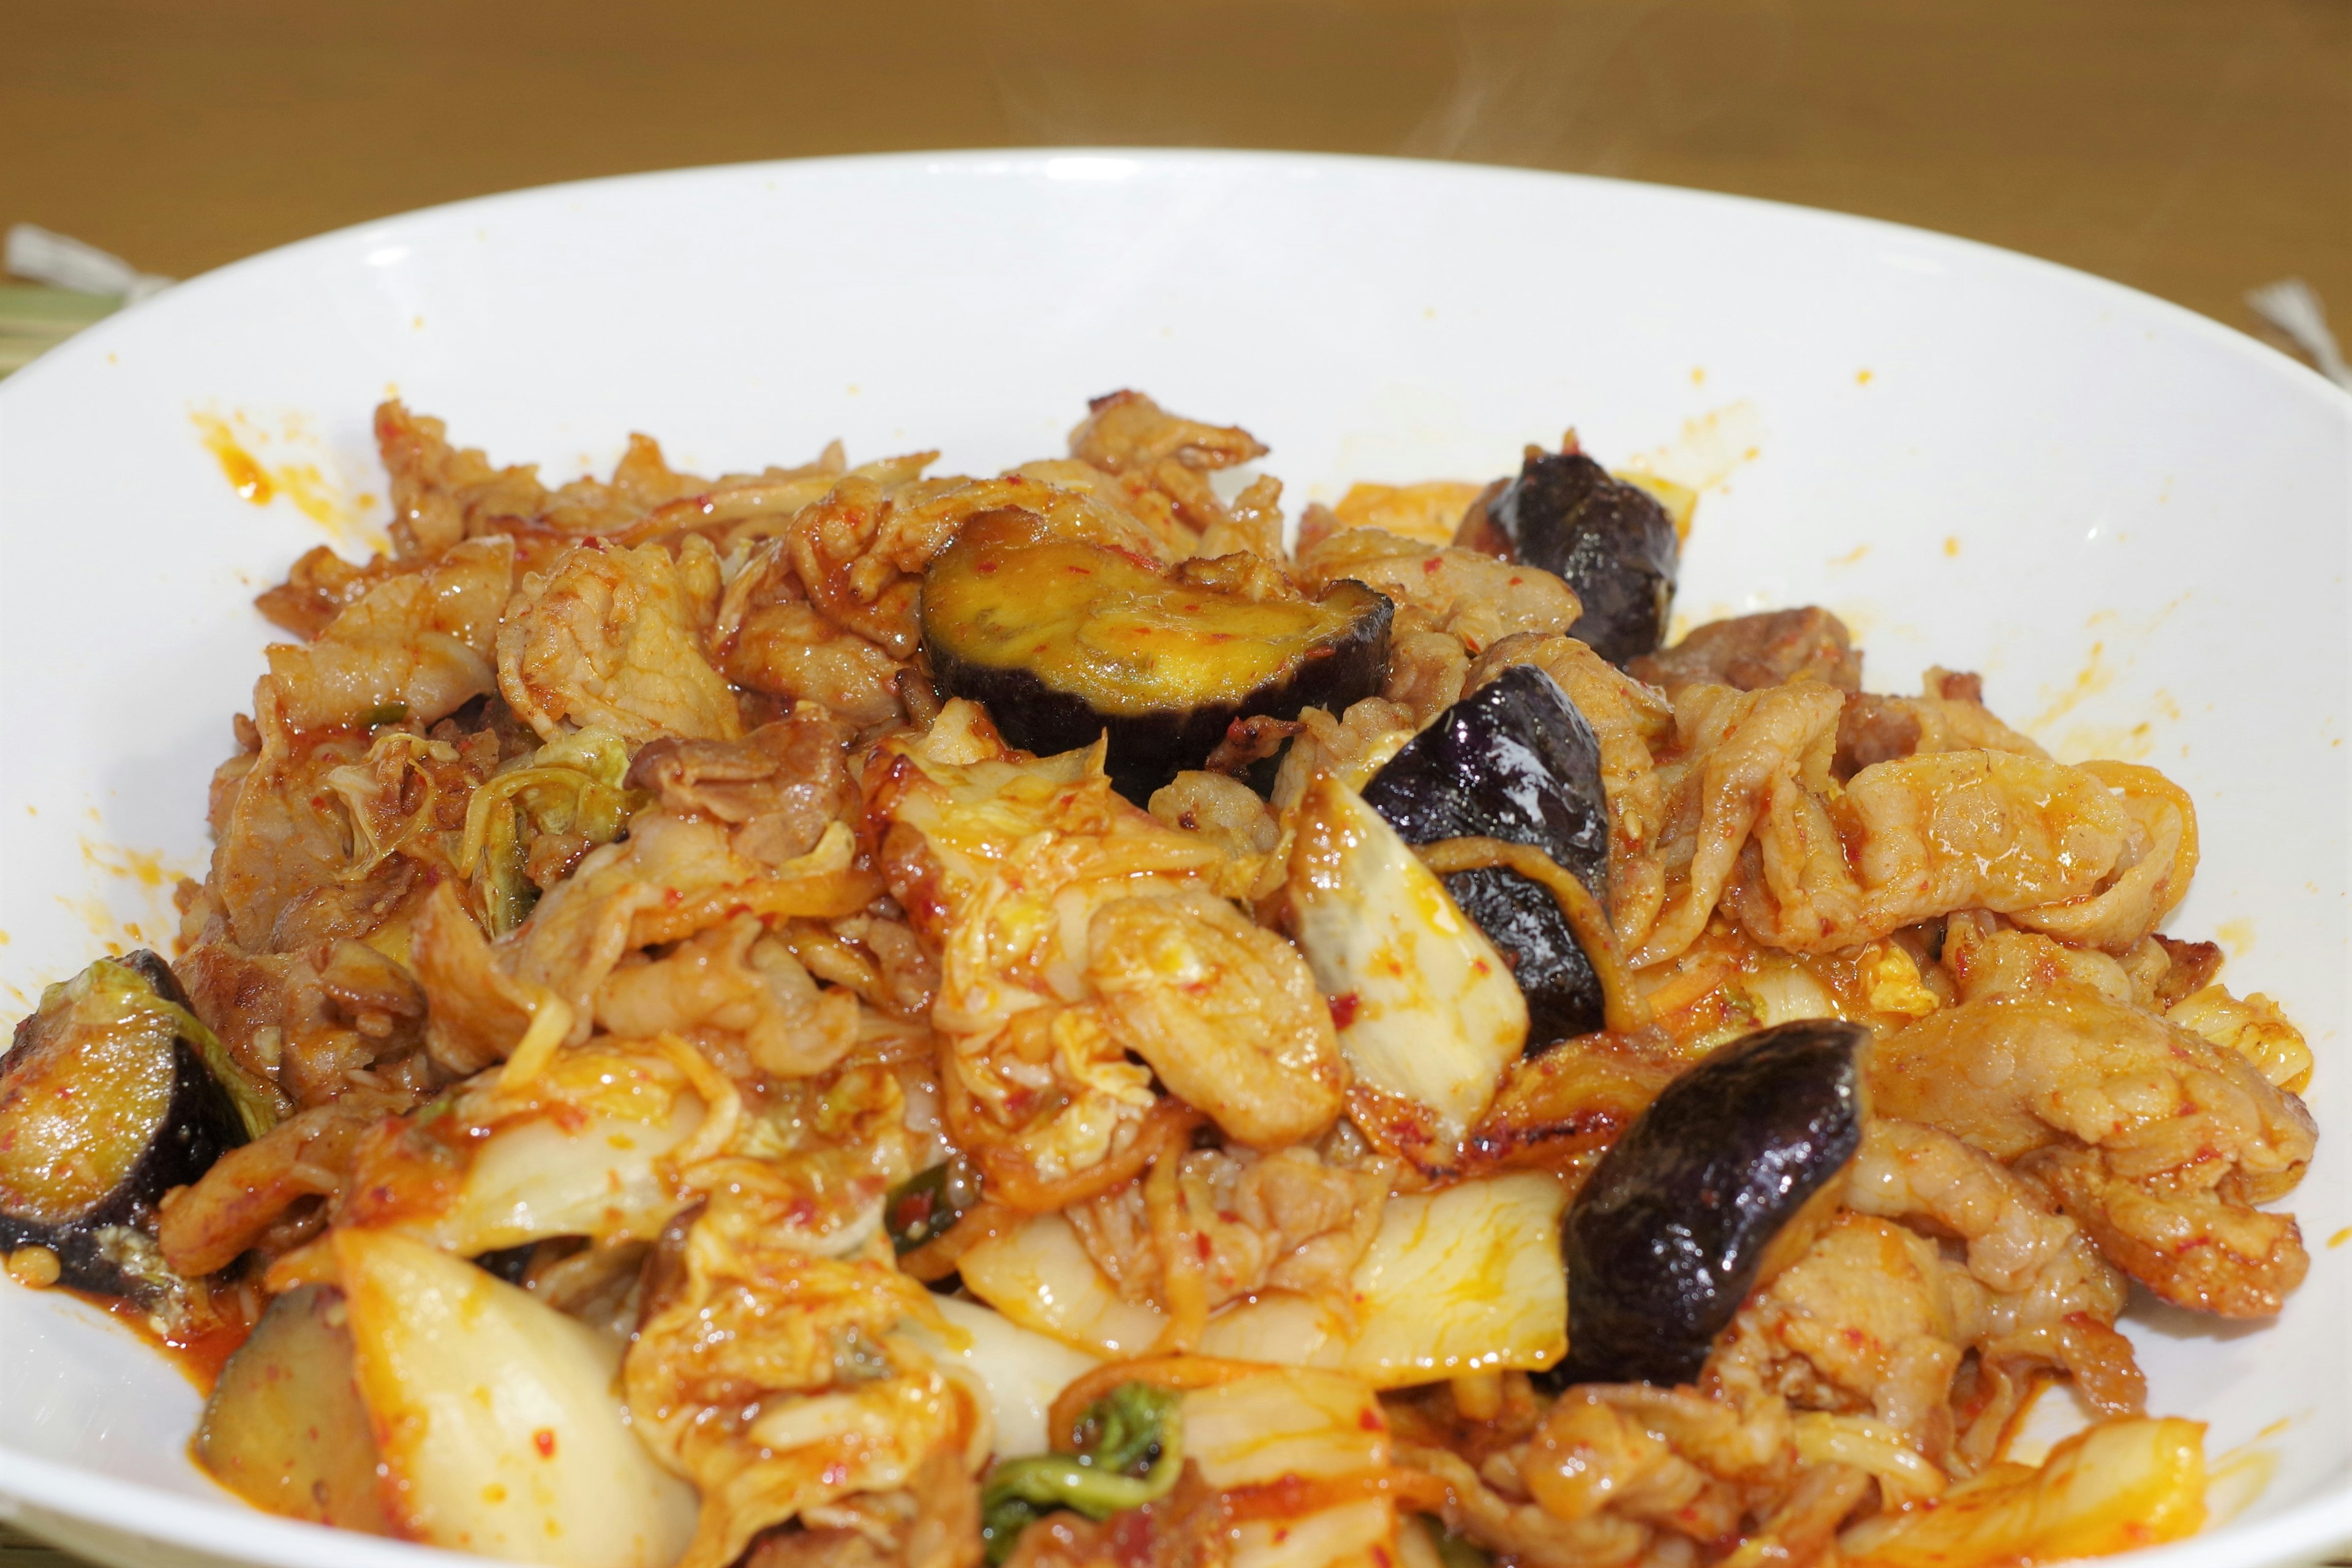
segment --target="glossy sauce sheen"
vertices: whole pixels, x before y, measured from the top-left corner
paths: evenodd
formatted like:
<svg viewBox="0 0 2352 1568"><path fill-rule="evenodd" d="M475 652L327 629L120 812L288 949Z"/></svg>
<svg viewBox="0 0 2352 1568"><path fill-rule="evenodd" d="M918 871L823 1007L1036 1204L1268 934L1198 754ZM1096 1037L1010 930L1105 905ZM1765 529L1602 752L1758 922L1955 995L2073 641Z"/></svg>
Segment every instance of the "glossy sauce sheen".
<svg viewBox="0 0 2352 1568"><path fill-rule="evenodd" d="M1236 702L1285 672L1312 647L1344 632L1350 617L1341 606L1293 599L1257 602L1179 580L1120 551L1073 540L1000 541L982 524L977 539L961 540L925 583L924 615L927 626L950 627L958 656L981 664L1029 670L1050 687L1082 698L1103 714L1139 715L1165 707L1173 692L1197 702Z"/></svg>
<svg viewBox="0 0 2352 1568"><path fill-rule="evenodd" d="M1830 1020L1802 1020L1751 1034L1725 1047L1672 1082L1602 1160L1571 1207L1562 1238L1570 1284L1570 1354L1559 1374L1565 1383L1641 1381L1674 1385L1696 1379L1714 1342L1757 1284L1768 1247L1816 1194L1843 1174L1859 1147L1865 1107L1861 1051L1869 1036L1858 1026Z"/></svg>
<svg viewBox="0 0 2352 1568"><path fill-rule="evenodd" d="M120 1297L73 1289L68 1293L109 1313L158 1350L200 1392L209 1396L227 1362L247 1341L251 1326L235 1319L215 1320L203 1329L184 1336L168 1331L158 1324L153 1315L135 1301Z"/></svg>
<svg viewBox="0 0 2352 1568"><path fill-rule="evenodd" d="M1599 743L1591 728L1551 677L1533 666L1517 666L1454 704L1405 746L1364 786L1363 798L1411 844L1425 844L1460 836L1486 837L1539 847L1608 908L1609 820L1599 769ZM1603 1027L1601 984L1550 891L1515 872L1493 868L1445 877L1446 890L1508 962L1528 1004L1529 1052Z"/></svg>
<svg viewBox="0 0 2352 1568"><path fill-rule="evenodd" d="M68 984L49 988L38 1011L20 1023L10 1052L0 1059L0 1251L37 1244L57 1254L64 1286L138 1295L142 1292L110 1247L112 1227L130 1226L170 1188L194 1181L226 1151L246 1142L247 1131L227 1090L213 1076L183 1029L186 998L163 960L143 951L96 963Z"/></svg>
<svg viewBox="0 0 2352 1568"><path fill-rule="evenodd" d="M55 1223L73 1219L94 1208L128 1176L148 1146L145 1135L165 1117L177 1077L186 1068L165 1037L160 1049L155 1025L143 1016L135 1014L67 1029L54 1046L32 1040L36 1019L27 1019L20 1033L26 1047L12 1054L8 1071L0 1075L0 1109L7 1124L0 1135L0 1213L36 1222ZM89 1136L93 1102L106 1123L126 1136L93 1139Z"/></svg>
<svg viewBox="0 0 2352 1568"><path fill-rule="evenodd" d="M1309 704L1337 711L1380 690L1386 674L1392 604L1360 583L1340 580L1310 602L1279 581L1235 586L1192 581L1128 552L1045 532L1035 520L1016 512L976 518L925 573L920 614L922 641L938 693L980 702L1011 744L1041 756L1077 750L1108 734L1107 769L1118 792L1139 805L1181 771L1201 767L1237 718L1264 716L1290 721Z"/></svg>
<svg viewBox="0 0 2352 1568"><path fill-rule="evenodd" d="M1492 533L1474 543L1559 575L1576 592L1584 614L1568 631L1615 665L1657 649L1665 637L1678 564L1680 538L1664 507L1646 491L1612 478L1596 461L1579 453L1535 456L1486 510Z"/></svg>

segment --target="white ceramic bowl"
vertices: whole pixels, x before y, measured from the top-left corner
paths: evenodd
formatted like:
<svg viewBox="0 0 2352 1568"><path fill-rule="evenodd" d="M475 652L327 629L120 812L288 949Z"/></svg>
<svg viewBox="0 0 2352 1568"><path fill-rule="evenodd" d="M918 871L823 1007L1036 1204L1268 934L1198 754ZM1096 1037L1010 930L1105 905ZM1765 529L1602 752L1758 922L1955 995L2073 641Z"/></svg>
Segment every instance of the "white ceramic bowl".
<svg viewBox="0 0 2352 1568"><path fill-rule="evenodd" d="M2322 1154L2295 1200L2315 1262L2278 1323L2247 1330L2141 1309L2131 1319L2157 1410L2201 1416L2252 1505L2202 1538L2136 1561L2239 1568L2305 1559L2352 1536L2347 1311L2347 523L2352 513L2352 401L2285 359L2205 320L2095 279L1954 239L1846 217L1641 185L1467 167L1257 153L1012 153L836 160L614 180L462 204L321 237L221 270L117 316L0 386L0 1000L14 1015L110 942L166 936L169 876L202 866L205 789L270 635L247 601L325 532L288 498L257 508L232 493L193 416L228 418L267 466L310 464L328 500L382 495L368 414L390 387L500 458L604 467L636 428L700 471L803 459L835 435L860 458L936 443L949 468L985 469L1058 450L1086 396L1127 385L1266 438L1292 508L1357 479L1496 475L1571 423L1607 461L1653 451L1716 483L1700 506L1681 603L1689 615L1818 601L1846 614L1868 646L1874 687L1906 690L1926 662L1984 671L1990 705L2062 751L2145 757L2189 786L2203 810L2204 868L2171 928L2236 948L2230 980L2284 999L2315 1044ZM0 1282L0 1512L113 1563L422 1563L418 1550L266 1519L216 1491L184 1457L198 1397L171 1367L89 1307Z"/></svg>

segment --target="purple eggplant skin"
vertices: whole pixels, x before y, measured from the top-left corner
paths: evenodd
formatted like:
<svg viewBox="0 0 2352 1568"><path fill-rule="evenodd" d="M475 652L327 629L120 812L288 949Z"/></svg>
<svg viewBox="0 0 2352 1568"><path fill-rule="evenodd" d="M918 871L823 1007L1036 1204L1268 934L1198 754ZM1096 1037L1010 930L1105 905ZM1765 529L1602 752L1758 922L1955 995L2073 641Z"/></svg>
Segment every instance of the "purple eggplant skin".
<svg viewBox="0 0 2352 1568"><path fill-rule="evenodd" d="M1291 720L1308 706L1337 712L1380 691L1386 676L1392 602L1361 584L1348 580L1333 586L1360 594L1364 602L1343 637L1318 647L1277 680L1263 685L1238 702L1192 705L1182 693L1171 691L1167 708L1139 715L1101 714L1075 694L1055 690L1032 671L963 660L941 644L929 645L932 679L940 697L961 697L981 703L1008 743L1042 757L1076 750L1108 735L1105 767L1116 792L1139 806L1183 771L1199 770L1237 718L1260 714Z"/></svg>
<svg viewBox="0 0 2352 1568"><path fill-rule="evenodd" d="M1579 595L1583 614L1567 631L1616 666L1658 649L1667 629L1679 559L1679 535L1663 506L1646 491L1612 478L1597 462L1581 453L1530 454L1518 475L1486 504L1483 539L1490 549L1500 545L1511 558L1561 577Z"/></svg>
<svg viewBox="0 0 2352 1568"><path fill-rule="evenodd" d="M1868 1031L1851 1023L1823 1019L1795 1021L1749 1034L1721 1047L1669 1084L1602 1159L1569 1209L1561 1241L1569 1288L1569 1353L1547 1377L1558 1387L1581 1383L1687 1384L1696 1379L1715 1342L1756 1285L1772 1243L1831 1183L1842 1180L1860 1145L1867 1107L1864 1078Z"/></svg>
<svg viewBox="0 0 2352 1568"><path fill-rule="evenodd" d="M471 1259L478 1267L507 1283L520 1287L524 1285L539 1243L534 1241L478 1255Z"/></svg>
<svg viewBox="0 0 2352 1568"><path fill-rule="evenodd" d="M1395 605L1360 581L1338 580L1314 600L1294 602L1323 626L1276 662L1265 659L1260 639L1223 626L1248 626L1255 602L1211 584L1181 582L1171 570L1117 552L982 518L974 521L927 570L919 616L925 656L937 693L980 702L1008 743L1036 755L1053 755L1084 747L1108 734L1106 767L1116 791L1140 806L1181 772L1200 768L1238 718L1264 715L1290 721L1310 705L1337 712L1383 689ZM1162 670L1201 668L1187 658L1156 662L1148 639L1136 653L1116 658L1077 637L1050 637L1015 657L1006 649L1039 629L1085 621L1099 607L1134 613L1142 605L1157 619L1150 636L1231 649L1227 677L1237 665L1256 683L1237 692L1238 677L1194 690Z"/></svg>
<svg viewBox="0 0 2352 1568"><path fill-rule="evenodd" d="M123 1267L125 1230L152 1237L154 1205L167 1190L196 1181L224 1152L248 1141L248 1130L230 1092L206 1067L199 1046L163 1010L149 1014L110 1007L102 992L134 1000L139 988L190 1018L187 996L163 959L142 950L94 965L64 985L51 987L38 1011L18 1024L11 1048L0 1060L0 1252L38 1244L58 1255L63 1285L103 1295L144 1298L153 1287ZM96 1156L96 1167L112 1173L103 1191L29 1191L10 1179L34 1173L33 1163L9 1159L20 1139L51 1146L76 1112L87 1117L79 1131L87 1147L119 1140ZM110 1018L121 1035L116 1051L84 1054L81 1046ZM136 1063L160 1073L167 1058L170 1087L161 1100L137 1084L148 1081Z"/></svg>
<svg viewBox="0 0 2352 1568"><path fill-rule="evenodd" d="M1539 847L1586 888L1607 910L1610 827L1596 735L1558 683L1538 667L1517 665L1450 706L1367 782L1362 797L1411 844L1425 844L1456 837L1481 836ZM1516 872L1499 868L1456 873L1444 879L1450 895L1509 963L1528 1006L1528 1055L1603 1027L1603 998L1598 976L1549 890Z"/></svg>

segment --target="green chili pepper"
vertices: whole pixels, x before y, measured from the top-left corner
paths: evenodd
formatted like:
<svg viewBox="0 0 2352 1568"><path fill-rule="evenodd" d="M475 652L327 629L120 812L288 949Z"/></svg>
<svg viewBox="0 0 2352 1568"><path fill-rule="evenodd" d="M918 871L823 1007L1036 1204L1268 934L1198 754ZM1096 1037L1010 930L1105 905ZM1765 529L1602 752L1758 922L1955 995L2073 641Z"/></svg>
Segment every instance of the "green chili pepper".
<svg viewBox="0 0 2352 1568"><path fill-rule="evenodd" d="M982 1492L982 1535L991 1564L1002 1564L1028 1523L1056 1509L1069 1509L1095 1521L1154 1501L1171 1489L1182 1466L1180 1394L1143 1382L1124 1383L1088 1407L1079 1423L1078 1452L1021 1457L998 1463L992 1470Z"/></svg>
<svg viewBox="0 0 2352 1568"><path fill-rule="evenodd" d="M1454 1532L1437 1516L1425 1514L1421 1517L1445 1568L1491 1568L1492 1559L1489 1553L1466 1537Z"/></svg>
<svg viewBox="0 0 2352 1568"><path fill-rule="evenodd" d="M885 1225L898 1254L908 1253L945 1233L980 1200L978 1173L960 1159L953 1159L922 1171L892 1189L886 1198Z"/></svg>
<svg viewBox="0 0 2352 1568"><path fill-rule="evenodd" d="M475 879L480 915L493 938L506 934L527 919L541 892L526 875L531 839L540 833L572 833L594 847L618 839L634 812L651 801L650 795L625 785L630 757L625 742L611 731L591 726L542 746L528 757L514 759L473 791L457 858L460 871Z"/></svg>
<svg viewBox="0 0 2352 1568"><path fill-rule="evenodd" d="M362 715L362 726L370 729L400 722L407 718L410 710L405 702L394 700L373 707Z"/></svg>
<svg viewBox="0 0 2352 1568"><path fill-rule="evenodd" d="M480 887L489 934L500 938L521 924L536 904L541 891L526 874L528 846L523 834L524 813L520 806L504 800L494 802L487 816ZM478 789L477 799L485 793Z"/></svg>

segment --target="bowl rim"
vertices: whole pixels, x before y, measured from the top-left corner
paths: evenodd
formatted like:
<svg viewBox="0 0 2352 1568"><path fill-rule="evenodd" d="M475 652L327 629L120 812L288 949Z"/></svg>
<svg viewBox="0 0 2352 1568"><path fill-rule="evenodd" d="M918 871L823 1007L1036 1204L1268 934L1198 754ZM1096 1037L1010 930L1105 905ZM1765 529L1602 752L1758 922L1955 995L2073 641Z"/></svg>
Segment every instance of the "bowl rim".
<svg viewBox="0 0 2352 1568"><path fill-rule="evenodd" d="M1288 166L1302 172L1391 173L1463 181L1480 179L1610 191L1622 199L1650 200L1919 242L1999 269L2079 289L2130 309L2147 310L2285 379L2352 419L2352 395L2308 364L2250 333L2187 306L2080 268L1944 231L1854 213L1717 190L1511 164L1328 152L1168 145L1076 144L899 151L694 165L550 183L457 199L365 220L289 242L213 268L106 316L0 382L0 415L42 380L45 369L104 349L158 302L193 298L249 270L273 267L421 222L447 222L478 212L606 196L642 186L754 179L774 174L814 176L910 170L962 177L1040 175L1059 180L1052 166L1095 166L1080 178L1108 182L1147 171Z"/></svg>
<svg viewBox="0 0 2352 1568"><path fill-rule="evenodd" d="M2113 305L2193 336L2277 377L2284 393L2315 399L2339 418L2352 465L2352 394L2272 344L2190 308L2072 266L1933 229L1851 213L1701 188L1507 165L1318 152L1176 146L1069 145L908 151L720 163L585 178L472 196L371 219L299 239L212 268L99 321L0 383L0 435L13 408L29 406L56 375L83 358L108 353L160 310L177 313L249 272L301 263L362 242L388 242L407 228L556 204L608 201L652 186L724 185L766 178L856 178L862 174L1098 181L1268 171L1592 190L1635 200L1917 247L1998 274L2074 290L2090 306ZM39 1457L0 1442L0 1520L40 1528L28 1510L272 1568L304 1568L326 1554L359 1568L425 1568L435 1562L490 1561L472 1554L362 1534L265 1513L222 1489L214 1499L176 1492ZM2352 1464L2340 1481L2260 1522L2234 1524L2116 1559L2149 1568L2235 1561L2284 1562L2352 1542Z"/></svg>

